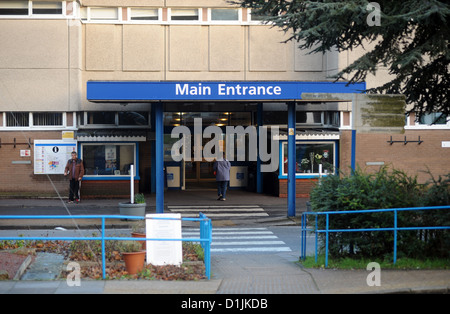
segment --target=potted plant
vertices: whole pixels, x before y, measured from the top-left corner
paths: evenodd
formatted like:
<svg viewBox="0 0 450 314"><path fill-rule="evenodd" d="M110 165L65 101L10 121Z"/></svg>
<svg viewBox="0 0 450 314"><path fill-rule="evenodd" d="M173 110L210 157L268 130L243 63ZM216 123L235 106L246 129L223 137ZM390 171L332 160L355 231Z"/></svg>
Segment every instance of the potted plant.
<svg viewBox="0 0 450 314"><path fill-rule="evenodd" d="M145 220L138 220L135 224L132 229L131 236L135 238L146 238L145 225ZM146 250L146 240L137 242L141 243L143 251L144 250Z"/></svg>
<svg viewBox="0 0 450 314"><path fill-rule="evenodd" d="M119 241L119 249L122 255L122 257L125 263L126 271L131 275L137 274L139 272L144 268L145 256L146 252L142 250L141 244L136 241Z"/></svg>
<svg viewBox="0 0 450 314"><path fill-rule="evenodd" d="M131 216L145 216L145 213L146 203L144 195L141 193L139 193L134 196L134 202L130 201L131 202L123 202L119 203L119 207L120 215Z"/></svg>

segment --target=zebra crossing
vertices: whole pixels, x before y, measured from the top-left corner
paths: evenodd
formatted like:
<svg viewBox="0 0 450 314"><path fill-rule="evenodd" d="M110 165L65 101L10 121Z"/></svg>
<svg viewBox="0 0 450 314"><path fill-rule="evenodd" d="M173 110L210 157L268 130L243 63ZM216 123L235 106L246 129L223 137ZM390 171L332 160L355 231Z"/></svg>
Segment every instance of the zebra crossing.
<svg viewBox="0 0 450 314"><path fill-rule="evenodd" d="M208 218L214 219L241 218L256 218L267 217L269 216L267 212L265 212L263 208L257 205L200 205L202 206L194 205L169 205L168 208L172 213L180 213L184 217L191 218L199 216L199 212L205 213Z"/></svg>
<svg viewBox="0 0 450 314"><path fill-rule="evenodd" d="M281 252L290 252L292 251L289 246L270 230L266 228L237 228L239 227L227 228L213 228L211 249L211 253L240 253L248 252L258 253ZM183 237L192 237L199 236L199 228L188 228L183 230Z"/></svg>

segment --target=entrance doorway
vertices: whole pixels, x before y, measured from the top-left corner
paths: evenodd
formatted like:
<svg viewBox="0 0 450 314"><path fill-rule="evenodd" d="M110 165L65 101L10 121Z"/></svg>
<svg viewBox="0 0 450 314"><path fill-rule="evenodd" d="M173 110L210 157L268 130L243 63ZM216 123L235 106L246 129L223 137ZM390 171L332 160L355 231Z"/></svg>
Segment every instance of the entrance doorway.
<svg viewBox="0 0 450 314"><path fill-rule="evenodd" d="M186 189L193 189L197 188L206 189L213 189L216 187L215 178L213 171L213 162L201 161L185 161L185 181Z"/></svg>

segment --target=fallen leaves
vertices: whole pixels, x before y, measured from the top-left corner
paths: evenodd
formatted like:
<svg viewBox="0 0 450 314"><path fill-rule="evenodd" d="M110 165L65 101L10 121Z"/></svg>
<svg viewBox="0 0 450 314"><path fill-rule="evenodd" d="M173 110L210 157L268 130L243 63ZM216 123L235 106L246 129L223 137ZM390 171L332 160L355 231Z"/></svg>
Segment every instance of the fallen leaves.
<svg viewBox="0 0 450 314"><path fill-rule="evenodd" d="M105 244L105 258L106 262L105 269L107 279L134 279L157 280L200 280L206 278L201 247L199 245L190 243L183 243L183 260L187 261L180 266L171 265L155 266L150 264L146 265L142 271L134 276L127 273L120 252L113 241L107 241ZM8 243L0 243L0 249L15 249L24 247L35 250L39 252L47 252L63 254L69 262L79 262L80 266L81 278L102 279L103 275L102 266L101 241L29 241L21 243L16 243L12 241ZM64 269L60 277L63 278L70 273Z"/></svg>

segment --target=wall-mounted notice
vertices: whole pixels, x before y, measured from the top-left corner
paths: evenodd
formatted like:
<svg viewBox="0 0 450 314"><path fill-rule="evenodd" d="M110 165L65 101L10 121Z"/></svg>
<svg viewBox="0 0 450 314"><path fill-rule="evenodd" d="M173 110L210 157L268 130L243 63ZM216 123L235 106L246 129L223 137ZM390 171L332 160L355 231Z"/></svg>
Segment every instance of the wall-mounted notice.
<svg viewBox="0 0 450 314"><path fill-rule="evenodd" d="M68 160L71 158L71 152L77 151L77 141L68 142L67 140L34 140L34 174L64 174L64 169Z"/></svg>
<svg viewBox="0 0 450 314"><path fill-rule="evenodd" d="M182 239L181 224L181 214L146 214L146 237L156 239ZM157 266L168 265L182 265L182 241L166 241L154 240L152 241L147 241L146 245L147 251L147 263ZM176 218L174 219L152 219L154 218Z"/></svg>

